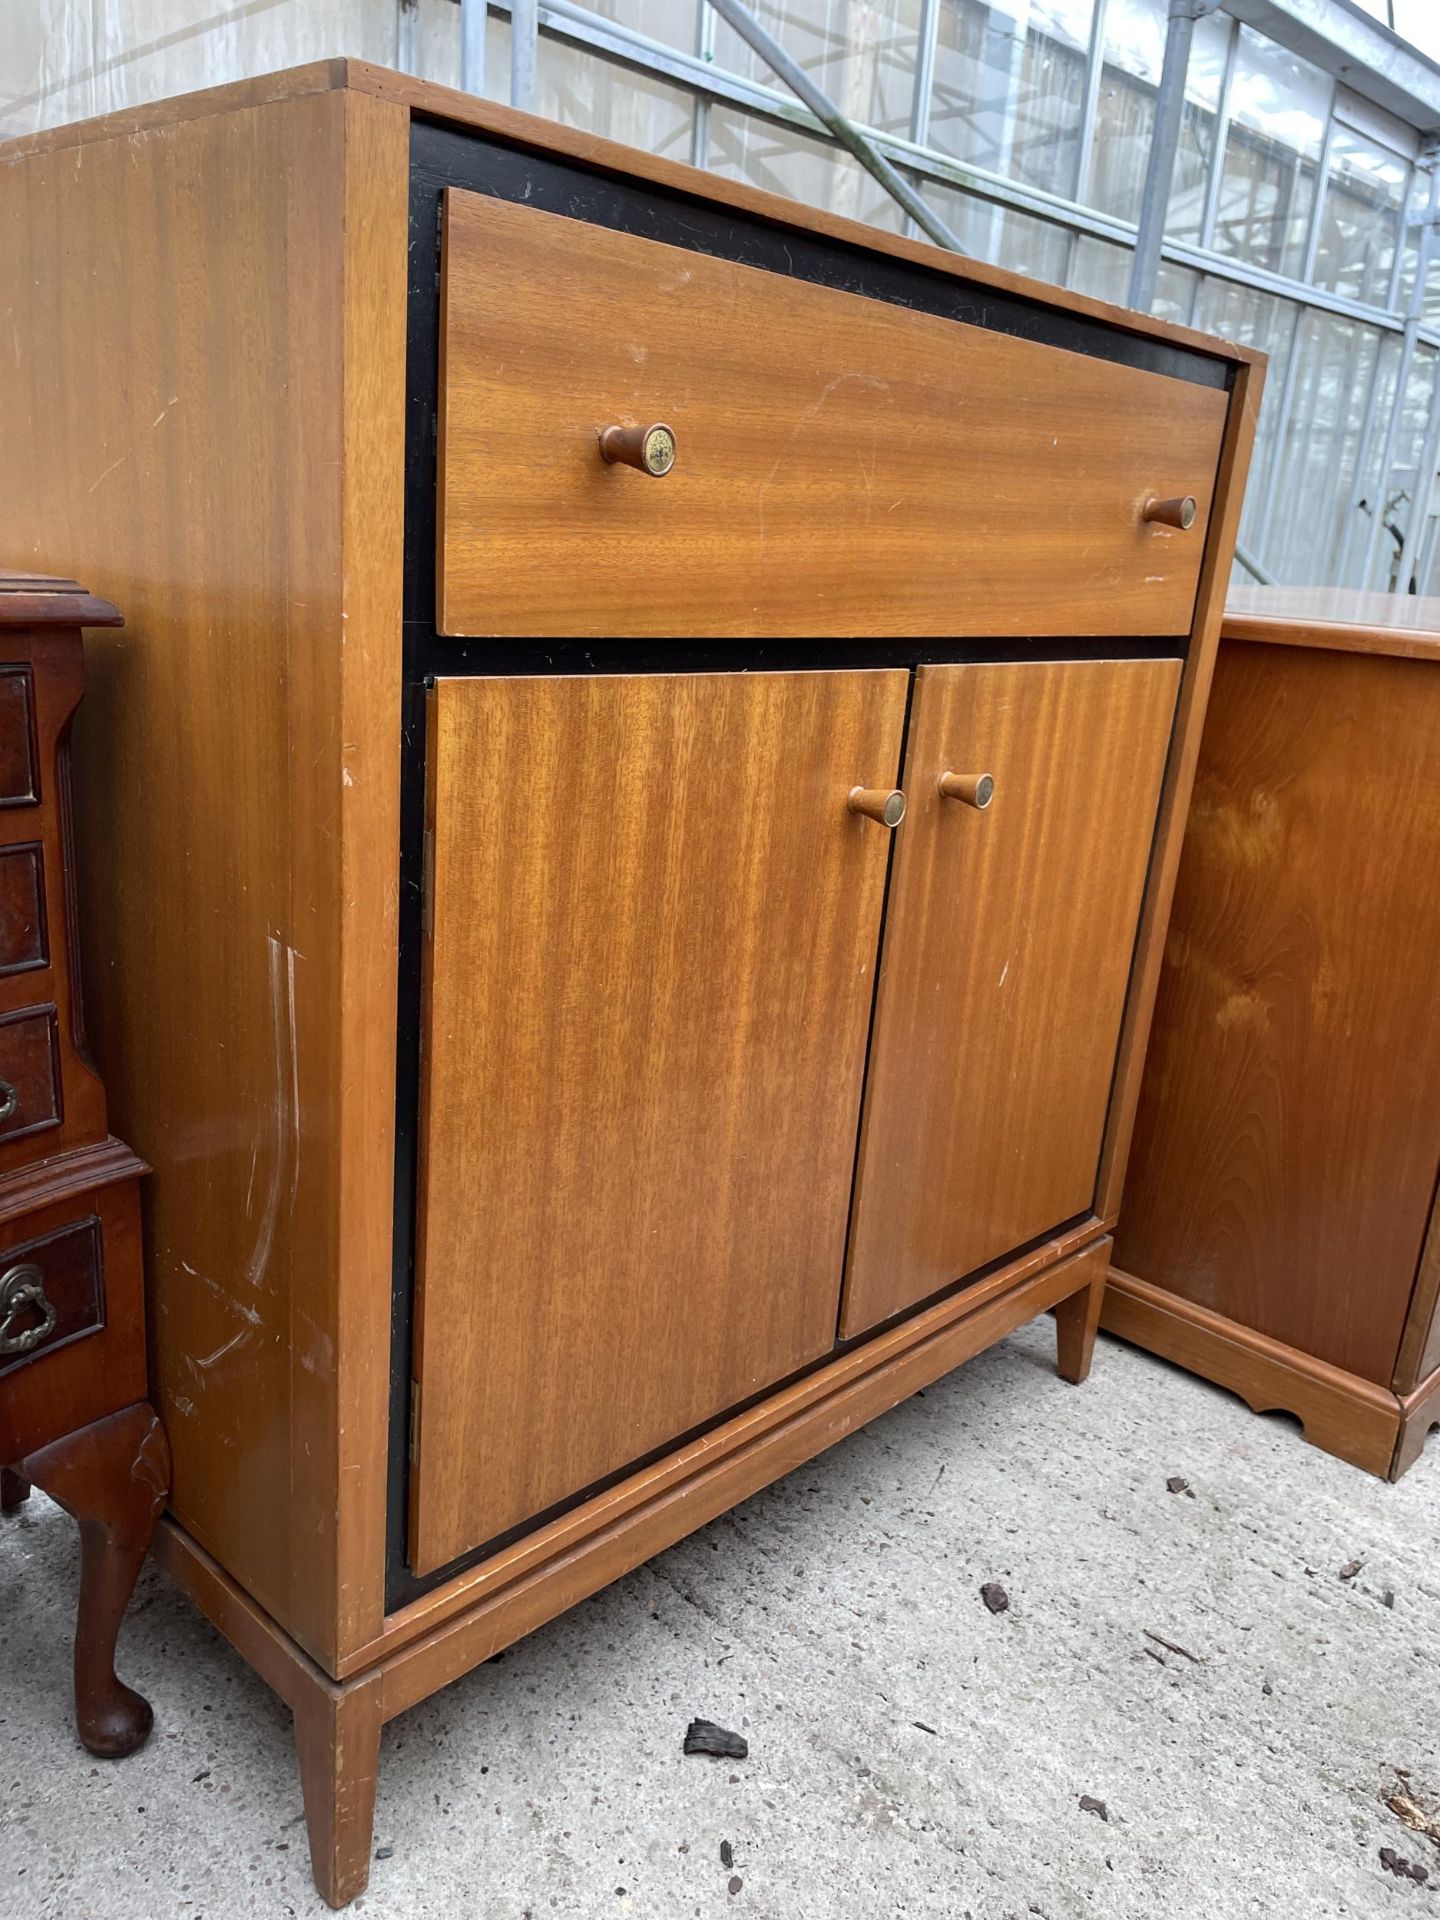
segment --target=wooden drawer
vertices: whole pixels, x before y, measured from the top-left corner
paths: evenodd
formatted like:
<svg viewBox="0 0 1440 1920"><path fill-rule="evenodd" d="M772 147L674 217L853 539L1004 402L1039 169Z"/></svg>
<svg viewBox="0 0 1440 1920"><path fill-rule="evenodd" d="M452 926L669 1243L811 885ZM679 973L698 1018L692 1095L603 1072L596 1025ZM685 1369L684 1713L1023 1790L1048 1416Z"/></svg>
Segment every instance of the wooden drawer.
<svg viewBox="0 0 1440 1920"><path fill-rule="evenodd" d="M0 1375L105 1324L100 1220L93 1215L42 1236L0 1248Z"/></svg>
<svg viewBox="0 0 1440 1920"><path fill-rule="evenodd" d="M33 805L39 797L36 757L33 683L31 670L27 665L9 664L0 667L0 808Z"/></svg>
<svg viewBox="0 0 1440 1920"><path fill-rule="evenodd" d="M1189 631L1227 403L1223 390L453 189L446 196L439 437L439 627L444 633L526 635L1154 635ZM678 458L662 480L600 458L600 429L659 421L674 428ZM1195 525L1183 532L1141 518L1148 499L1189 495L1199 503Z"/></svg>
<svg viewBox="0 0 1440 1920"><path fill-rule="evenodd" d="M49 955L44 892L44 852L42 842L36 840L0 847L0 977L46 967Z"/></svg>
<svg viewBox="0 0 1440 1920"><path fill-rule="evenodd" d="M0 1017L0 1143L58 1125L61 1118L61 1101L57 1014L54 1005L27 1008Z"/></svg>

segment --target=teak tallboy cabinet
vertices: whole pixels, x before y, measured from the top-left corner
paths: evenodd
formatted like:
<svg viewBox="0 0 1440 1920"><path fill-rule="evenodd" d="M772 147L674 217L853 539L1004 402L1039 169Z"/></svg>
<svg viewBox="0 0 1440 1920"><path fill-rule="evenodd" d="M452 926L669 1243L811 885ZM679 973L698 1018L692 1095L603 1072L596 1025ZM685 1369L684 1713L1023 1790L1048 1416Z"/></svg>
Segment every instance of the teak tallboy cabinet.
<svg viewBox="0 0 1440 1920"><path fill-rule="evenodd" d="M381 1723L1032 1317L1054 1308L1066 1376L1087 1369L1262 372L1253 354L386 72L339 61L37 137L0 153L0 228L15 349L0 354L0 485L13 564L78 568L126 606L126 632L94 645L79 778L95 1038L124 1131L148 1161L154 1381L174 1447L174 1493L158 1550L176 1578L294 1708L316 1879L337 1904L364 1886Z"/></svg>
<svg viewBox="0 0 1440 1920"><path fill-rule="evenodd" d="M1440 600L1326 589L1264 588L1233 593L1228 604L1182 859L1103 1324L1237 1392L1255 1409L1297 1414L1310 1442L1376 1474L1397 1478L1417 1460L1440 1407Z"/></svg>

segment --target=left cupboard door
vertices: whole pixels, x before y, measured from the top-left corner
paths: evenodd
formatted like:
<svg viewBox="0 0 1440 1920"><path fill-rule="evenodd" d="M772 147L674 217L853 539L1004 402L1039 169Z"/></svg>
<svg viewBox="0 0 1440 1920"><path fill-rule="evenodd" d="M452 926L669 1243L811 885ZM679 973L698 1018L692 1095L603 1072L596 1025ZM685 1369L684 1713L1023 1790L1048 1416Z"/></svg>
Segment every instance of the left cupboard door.
<svg viewBox="0 0 1440 1920"><path fill-rule="evenodd" d="M439 679L431 698L427 806L433 843L424 994L410 1551L414 1570L428 1573L578 1494L824 1354L834 1341L890 830L848 805L852 787L891 788L900 763L908 675L882 671Z"/></svg>

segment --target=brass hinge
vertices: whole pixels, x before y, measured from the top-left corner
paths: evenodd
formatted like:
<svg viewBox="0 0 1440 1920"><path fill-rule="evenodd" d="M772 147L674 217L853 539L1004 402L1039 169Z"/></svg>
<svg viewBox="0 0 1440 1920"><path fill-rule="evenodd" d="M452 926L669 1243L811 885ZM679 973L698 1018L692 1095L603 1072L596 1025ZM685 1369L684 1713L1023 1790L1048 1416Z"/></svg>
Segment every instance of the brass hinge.
<svg viewBox="0 0 1440 1920"><path fill-rule="evenodd" d="M427 828L423 835L421 896L422 930L427 938L433 933L435 849L434 831Z"/></svg>
<svg viewBox="0 0 1440 1920"><path fill-rule="evenodd" d="M418 1381L412 1381L409 1428L409 1458L412 1464L418 1462L420 1423L420 1386Z"/></svg>

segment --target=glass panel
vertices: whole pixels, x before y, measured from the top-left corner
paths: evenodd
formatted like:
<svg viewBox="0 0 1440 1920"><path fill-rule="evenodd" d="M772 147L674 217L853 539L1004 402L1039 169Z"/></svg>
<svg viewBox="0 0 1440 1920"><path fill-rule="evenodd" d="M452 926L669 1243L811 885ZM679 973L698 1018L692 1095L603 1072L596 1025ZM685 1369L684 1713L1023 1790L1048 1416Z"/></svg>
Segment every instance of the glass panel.
<svg viewBox="0 0 1440 1920"><path fill-rule="evenodd" d="M1077 240L1073 270L1070 283L1075 290L1122 305L1126 302L1133 250L1082 234Z"/></svg>
<svg viewBox="0 0 1440 1920"><path fill-rule="evenodd" d="M1190 324L1196 302L1200 276L1189 268L1162 261L1158 270L1155 296L1152 310L1155 317L1183 324Z"/></svg>
<svg viewBox="0 0 1440 1920"><path fill-rule="evenodd" d="M1279 405L1292 339L1297 308L1290 302L1257 290L1216 279L1202 281L1194 325L1246 345L1258 346L1271 355L1243 512L1240 539L1253 546L1273 446Z"/></svg>
<svg viewBox="0 0 1440 1920"><path fill-rule="evenodd" d="M1088 0L941 0L931 109L930 142L937 150L1053 193L1071 194L1075 184L1087 52L1094 0Z"/></svg>
<svg viewBox="0 0 1440 1920"><path fill-rule="evenodd" d="M1421 466L1435 389L1437 350L1421 345L1417 347L1406 391L1393 463L1386 492L1384 523L1372 584L1391 591L1409 592L1413 584L1413 566L1405 565L1402 543L1413 500L1420 498L1419 532L1423 534L1423 522L1433 491L1433 476L1423 476Z"/></svg>
<svg viewBox="0 0 1440 1920"><path fill-rule="evenodd" d="M414 15L413 52L415 70L422 78L458 88L460 84L460 28L459 7L450 0L418 0ZM487 18L485 49L485 81L481 96L508 104L510 93L510 21L493 15ZM539 58L544 61L545 49L542 44Z"/></svg>
<svg viewBox="0 0 1440 1920"><path fill-rule="evenodd" d="M1373 400L1370 388L1355 397L1355 405L1363 410L1358 479L1352 481L1353 508L1347 499L1339 526L1339 555L1332 555L1323 578L1328 582L1350 586L1364 585L1366 556L1387 430L1393 404L1402 346L1398 335L1386 335L1381 341L1378 374L1373 376Z"/></svg>
<svg viewBox="0 0 1440 1920"><path fill-rule="evenodd" d="M1377 331L1342 317L1311 311L1302 319L1294 396L1275 487L1265 559L1281 579L1303 584L1323 584L1332 578L1350 508L1351 489L1367 418L1366 404L1382 338Z"/></svg>
<svg viewBox="0 0 1440 1920"><path fill-rule="evenodd" d="M689 160L694 97L687 91L546 37L541 44L536 64L535 112L566 124L658 154ZM500 77L487 71L487 92Z"/></svg>
<svg viewBox="0 0 1440 1920"><path fill-rule="evenodd" d="M749 0L751 10L851 120L886 131L909 132L922 0ZM726 23L716 18L716 65L769 86L783 87L771 70ZM650 4L663 11L669 0L650 0Z"/></svg>
<svg viewBox="0 0 1440 1920"><path fill-rule="evenodd" d="M983 201L959 189L931 181L920 182L920 191L955 231L967 253L993 264L1058 285L1064 284L1070 237L1067 228Z"/></svg>
<svg viewBox="0 0 1440 1920"><path fill-rule="evenodd" d="M1168 0L1110 0L1105 17L1102 70L1098 89L1087 201L1099 210L1138 222L1167 31ZM1207 16L1196 23L1187 77L1185 103L1166 226L1167 232L1190 240L1199 236L1210 153L1213 145L1231 23L1225 16Z"/></svg>
<svg viewBox="0 0 1440 1920"><path fill-rule="evenodd" d="M701 0L584 0L587 9L659 42L693 53L699 48L699 17Z"/></svg>
<svg viewBox="0 0 1440 1920"><path fill-rule="evenodd" d="M1271 270L1298 277L1303 261L1322 140L1334 83L1317 68L1242 24L1239 31L1215 237L1216 250L1241 257Z"/></svg>
<svg viewBox="0 0 1440 1920"><path fill-rule="evenodd" d="M78 0L0 0L0 140L339 54L397 65L397 8L363 0L268 0L262 5L197 6L194 0L146 0L146 5L80 4Z"/></svg>
<svg viewBox="0 0 1440 1920"><path fill-rule="evenodd" d="M717 103L710 111L708 165L713 171L805 202L814 206L892 230L900 230L907 217L886 191L845 151L793 128L745 114Z"/></svg>
<svg viewBox="0 0 1440 1920"><path fill-rule="evenodd" d="M1337 124L1333 133L1314 284L1372 304L1386 305L1409 169L1399 156Z"/></svg>

